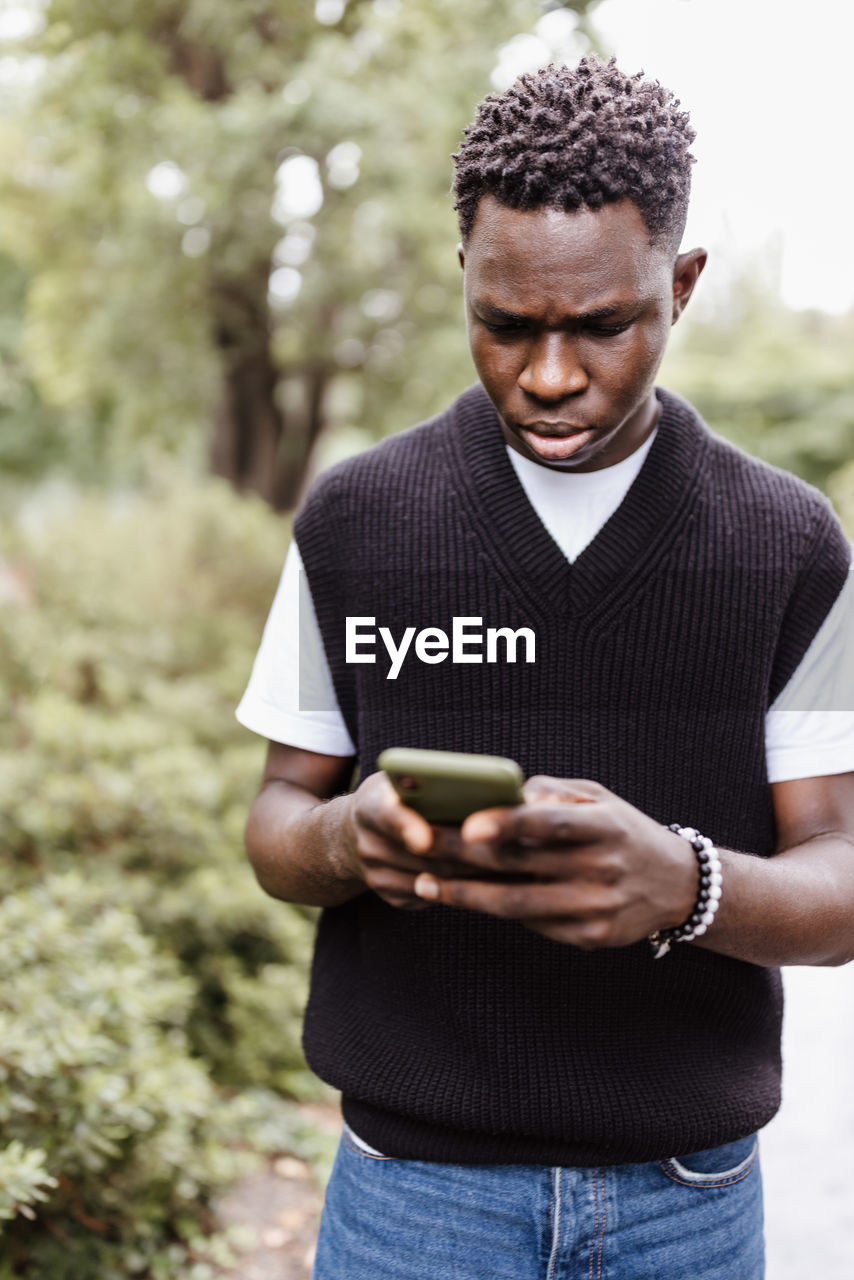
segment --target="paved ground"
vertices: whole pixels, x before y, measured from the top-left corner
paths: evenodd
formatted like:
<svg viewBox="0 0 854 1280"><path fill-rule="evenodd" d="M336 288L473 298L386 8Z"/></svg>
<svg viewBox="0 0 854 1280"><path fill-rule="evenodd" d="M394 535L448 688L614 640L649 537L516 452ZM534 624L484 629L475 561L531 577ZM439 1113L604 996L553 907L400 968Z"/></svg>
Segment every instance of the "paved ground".
<svg viewBox="0 0 854 1280"><path fill-rule="evenodd" d="M241 1251L239 1263L229 1275L229 1280L309 1280L315 1250L317 1227L324 1194L315 1172L303 1161L287 1155L271 1160L266 1169L239 1184L220 1200L218 1210L221 1223L248 1229L254 1241ZM304 1105L305 1116L318 1132L325 1134L328 1160L330 1167L340 1131L340 1111L336 1104L320 1103Z"/></svg>
<svg viewBox="0 0 854 1280"><path fill-rule="evenodd" d="M764 1131L761 1142L765 1196L769 1280L851 1280L854 1275L854 964L836 969L795 968L784 971L787 1004L784 1041L784 1102L780 1113Z"/></svg>
<svg viewBox="0 0 854 1280"><path fill-rule="evenodd" d="M233 1273L233 1280L308 1280L315 1249L316 1227L323 1196L305 1164L290 1157L284 1157L273 1163L268 1171L245 1180L220 1203L221 1220L225 1223L253 1227L256 1241L246 1249Z"/></svg>
<svg viewBox="0 0 854 1280"><path fill-rule="evenodd" d="M767 1280L854 1280L854 964L840 969L791 968L785 972L787 1010L784 1043L784 1105L778 1117L763 1131L761 1146L766 1208ZM287 1156L273 1163L268 1171L234 1189L223 1204L223 1219L254 1226L258 1245L245 1253L233 1280L308 1280L322 1195L306 1165ZM333 1136L339 1120L334 1108L313 1108L314 1118Z"/></svg>

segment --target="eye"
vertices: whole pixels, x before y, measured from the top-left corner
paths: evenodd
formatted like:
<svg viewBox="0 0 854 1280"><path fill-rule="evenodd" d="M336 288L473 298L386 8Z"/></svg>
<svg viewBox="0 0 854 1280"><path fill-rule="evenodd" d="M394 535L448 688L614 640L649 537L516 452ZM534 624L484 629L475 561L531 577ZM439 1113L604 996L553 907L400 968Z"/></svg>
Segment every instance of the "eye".
<svg viewBox="0 0 854 1280"><path fill-rule="evenodd" d="M587 326L587 331L591 336L607 338L616 336L624 332L634 323L630 320L619 324L610 326L592 325Z"/></svg>
<svg viewBox="0 0 854 1280"><path fill-rule="evenodd" d="M524 332L525 328L523 324L516 322L497 323L481 320L480 322L485 329L492 334L503 335L516 335Z"/></svg>

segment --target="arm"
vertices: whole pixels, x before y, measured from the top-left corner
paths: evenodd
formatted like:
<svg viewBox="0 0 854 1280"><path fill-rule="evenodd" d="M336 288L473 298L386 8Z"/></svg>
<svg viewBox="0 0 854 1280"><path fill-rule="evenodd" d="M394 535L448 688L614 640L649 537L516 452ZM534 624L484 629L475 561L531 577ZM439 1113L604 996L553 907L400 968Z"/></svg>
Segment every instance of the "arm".
<svg viewBox="0 0 854 1280"><path fill-rule="evenodd" d="M338 795L348 784L355 764L351 757L330 756L270 742L260 789L250 809L245 831L246 850L259 884L272 897L321 907L338 905L364 891L365 885L347 862L344 832L347 796Z"/></svg>
<svg viewBox="0 0 854 1280"><path fill-rule="evenodd" d="M400 801L384 773L369 775L352 794L339 794L350 783L354 758L320 754L270 741L260 790L250 809L245 832L246 850L260 886L272 897L313 906L335 907L371 888L390 905L420 910L429 905L414 894L414 881L425 865L419 855L431 847L437 859L432 865L447 875L459 869L451 857L441 857L460 838L451 833L445 836Z"/></svg>
<svg viewBox="0 0 854 1280"><path fill-rule="evenodd" d="M416 891L428 899L517 919L544 936L583 947L620 946L639 941L654 930L676 926L690 914L697 891L697 866L689 844L595 782L534 778L525 793L532 801L514 810L489 810L469 818L463 828L462 855L472 867L529 872L531 883L518 885L442 880L430 874L419 879ZM777 783L772 788L778 835L776 856L767 859L721 850L724 897L712 928L691 944L765 966L790 964L837 965L854 958L854 773Z"/></svg>
<svg viewBox="0 0 854 1280"><path fill-rule="evenodd" d="M694 944L762 965L840 965L854 959L854 772L778 783L771 786L778 832L776 856L766 860L722 850L724 893L714 927Z"/></svg>

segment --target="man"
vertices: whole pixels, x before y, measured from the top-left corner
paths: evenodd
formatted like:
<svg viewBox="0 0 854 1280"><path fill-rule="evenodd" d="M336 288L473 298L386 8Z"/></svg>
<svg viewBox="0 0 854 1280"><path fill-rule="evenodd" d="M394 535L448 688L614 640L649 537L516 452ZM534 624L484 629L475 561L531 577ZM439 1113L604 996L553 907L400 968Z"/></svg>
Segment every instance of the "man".
<svg viewBox="0 0 854 1280"><path fill-rule="evenodd" d="M576 69L551 67L484 101L455 159L468 336L480 381L443 414L325 473L305 504L240 718L271 740L263 784L247 823L247 851L261 886L274 897L322 906L304 1040L310 1065L341 1091L346 1124L321 1223L316 1278L592 1276L755 1280L763 1274L761 1187L755 1135L780 1105L780 964L842 964L854 953L854 731L802 710L808 689L832 676L849 592L849 549L826 499L798 480L751 459L712 434L686 402L653 385L671 327L686 306L707 258L702 248L681 253L694 131L662 86L586 57ZM459 830L433 828L396 798L375 757L391 745L510 755L528 776L525 805L472 815ZM298 663L294 630L301 564L307 578ZM508 639L525 628L537 639L533 661ZM505 637L486 654L483 629Z"/></svg>

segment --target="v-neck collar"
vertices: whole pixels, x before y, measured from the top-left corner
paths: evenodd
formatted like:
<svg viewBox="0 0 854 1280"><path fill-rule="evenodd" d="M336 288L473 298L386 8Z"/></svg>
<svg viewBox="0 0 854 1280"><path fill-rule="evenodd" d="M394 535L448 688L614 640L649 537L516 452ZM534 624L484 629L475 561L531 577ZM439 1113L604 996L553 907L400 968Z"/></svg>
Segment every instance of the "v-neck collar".
<svg viewBox="0 0 854 1280"><path fill-rule="evenodd" d="M585 613L613 602L613 593L644 576L641 571L646 562L660 555L687 516L710 433L689 404L672 393L656 388L661 410L656 437L642 467L619 506L575 561L570 564L535 512L508 457L496 410L479 383L457 401L452 443L454 465L483 532L488 549L506 573L509 568L519 580L545 597L548 607L561 613Z"/></svg>

